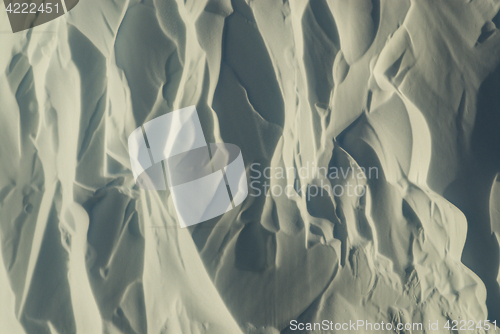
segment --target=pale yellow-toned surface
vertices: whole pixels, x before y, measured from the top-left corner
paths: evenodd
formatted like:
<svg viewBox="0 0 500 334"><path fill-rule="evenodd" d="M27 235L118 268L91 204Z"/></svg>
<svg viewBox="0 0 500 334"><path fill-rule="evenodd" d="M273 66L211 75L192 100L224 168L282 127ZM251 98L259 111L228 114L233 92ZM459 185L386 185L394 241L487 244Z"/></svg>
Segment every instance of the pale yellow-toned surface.
<svg viewBox="0 0 500 334"><path fill-rule="evenodd" d="M26 32L11 34L5 11L0 13L0 293L0 333L281 333L294 318L302 322L365 320L373 322L413 322L500 319L500 295L498 284L499 192L495 176L500 170L496 140L485 128L499 119L477 101L493 97L484 94L500 60L500 36L497 16L499 1L403 0L316 0L126 1L82 0L68 15ZM249 196L241 206L214 220L180 230L169 191L146 191L135 188L127 150L127 137L139 126L161 114L196 104L207 142L228 142L240 146L249 176L252 163L275 167L333 166L352 171L344 178L329 180L316 177L271 179L271 184L279 186L342 185L349 181L366 186L366 196L307 196L307 192L290 196ZM360 168L377 167L378 178L361 178Z"/></svg>

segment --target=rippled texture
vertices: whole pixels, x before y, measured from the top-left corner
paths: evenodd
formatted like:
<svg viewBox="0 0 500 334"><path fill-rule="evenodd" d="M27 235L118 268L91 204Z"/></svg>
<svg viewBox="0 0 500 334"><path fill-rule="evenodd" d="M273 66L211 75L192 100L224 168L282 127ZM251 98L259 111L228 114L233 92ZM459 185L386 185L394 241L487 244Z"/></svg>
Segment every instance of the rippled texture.
<svg viewBox="0 0 500 334"><path fill-rule="evenodd" d="M0 13L0 214L1 218L0 319L1 333L288 333L290 320L343 322L356 319L378 322L413 322L500 319L499 263L500 217L500 190L497 174L500 170L500 32L499 1L373 0L247 0L154 0L136 1L82 0L69 14L26 32L11 34L5 11ZM196 105L207 142L230 142L241 148L250 181L257 177L251 166L293 168L313 166L341 168L350 175L335 179L319 176L272 178L271 185L294 188L293 196L249 196L242 205L220 217L180 230L169 191L144 191L134 185L127 148L127 137L139 126L156 117L188 105ZM345 186L347 181L367 187L363 196L309 196L313 185ZM377 167L378 178L366 178L361 171Z"/></svg>

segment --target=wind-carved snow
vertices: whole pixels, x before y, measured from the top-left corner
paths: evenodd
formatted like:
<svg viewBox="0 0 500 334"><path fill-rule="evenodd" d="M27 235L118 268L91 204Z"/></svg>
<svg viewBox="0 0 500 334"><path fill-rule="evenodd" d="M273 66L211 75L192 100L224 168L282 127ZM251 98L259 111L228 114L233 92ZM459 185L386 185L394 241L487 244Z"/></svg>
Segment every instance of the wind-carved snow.
<svg viewBox="0 0 500 334"><path fill-rule="evenodd" d="M364 320L372 322L445 322L449 320L500 320L498 174L500 167L499 120L500 48L498 1L443 1L339 0L272 1L264 0L101 2L86 0L63 17L24 33L1 34L0 117L0 199L2 259L0 269L0 323L8 333L289 333L290 319L305 322ZM188 229L179 229L169 191L144 191L135 187L127 149L127 136L144 123L166 113L190 105L196 105L207 142L229 142L240 146L250 181L258 179L261 195L250 194L242 205L224 215ZM348 171L342 178L314 175L264 178L263 170L298 170L312 166ZM346 187L349 182L365 190L361 196L311 195L316 186ZM293 193L277 195L261 186L265 180L273 187L291 189ZM0 30L10 30L2 11ZM371 168L378 172L376 178L363 174Z"/></svg>

